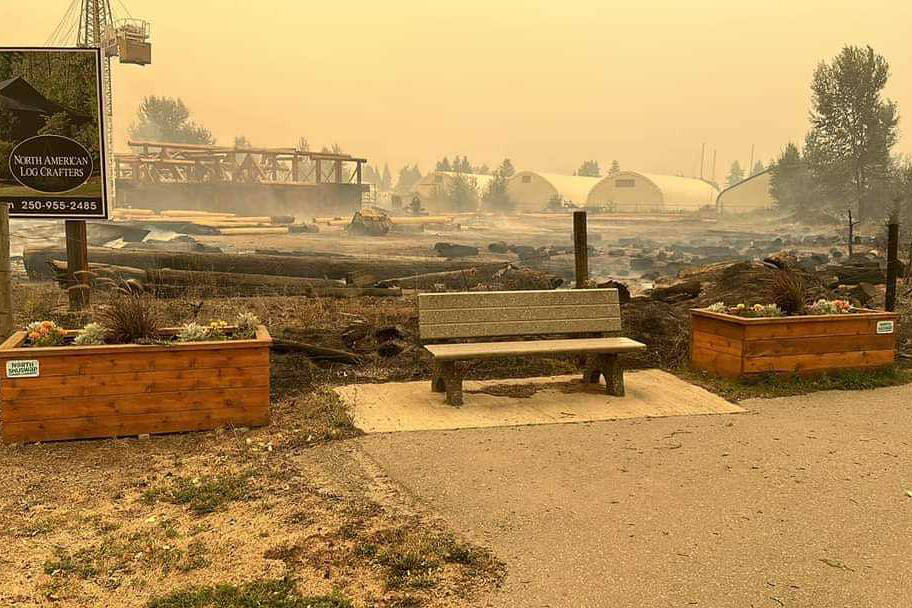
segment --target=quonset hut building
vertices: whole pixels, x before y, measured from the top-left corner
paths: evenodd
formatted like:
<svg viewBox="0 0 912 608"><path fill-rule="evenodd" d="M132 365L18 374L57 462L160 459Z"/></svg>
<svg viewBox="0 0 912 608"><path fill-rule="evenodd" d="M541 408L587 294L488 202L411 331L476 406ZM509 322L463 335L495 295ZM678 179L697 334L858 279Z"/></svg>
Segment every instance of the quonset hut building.
<svg viewBox="0 0 912 608"><path fill-rule="evenodd" d="M614 212L627 213L658 213L693 212L708 207L715 207L718 190L714 185L702 179L644 173L629 171L622 172L602 178L590 191L585 203L586 207L604 207Z"/></svg>
<svg viewBox="0 0 912 608"><path fill-rule="evenodd" d="M510 178L507 184L507 194L514 203L516 212L536 212L541 211L548 207L550 201L556 197L560 198L562 202L571 203L580 207L584 207L591 190L600 180L595 177L575 176L527 171L521 171Z"/></svg>
<svg viewBox="0 0 912 608"><path fill-rule="evenodd" d="M771 178L771 171L767 169L722 190L717 197L717 209L720 214L732 214L745 213L760 210L771 210L774 206L775 202L770 192Z"/></svg>

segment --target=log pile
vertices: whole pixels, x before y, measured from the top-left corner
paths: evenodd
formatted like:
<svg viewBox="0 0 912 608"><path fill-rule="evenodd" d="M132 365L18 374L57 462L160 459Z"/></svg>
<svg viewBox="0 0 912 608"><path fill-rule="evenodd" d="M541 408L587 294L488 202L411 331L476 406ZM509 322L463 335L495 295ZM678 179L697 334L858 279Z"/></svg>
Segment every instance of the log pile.
<svg viewBox="0 0 912 608"><path fill-rule="evenodd" d="M475 267L478 262L401 256L397 257L381 257L311 254L255 254L177 252L89 247L88 256L90 263L130 267L145 270L165 269L267 275L308 278L344 279L359 286L366 286L386 279L424 273L441 272ZM66 261L66 249L60 246L25 248L23 255L26 270L31 280L53 280L55 273L48 263L51 260ZM371 280L353 281L355 275L370 276Z"/></svg>
<svg viewBox="0 0 912 608"><path fill-rule="evenodd" d="M232 213L191 210L165 210L157 213L147 209L128 209L120 208L112 211L112 218L115 223L127 223L134 226L166 229L181 233L192 234L228 235L289 234L295 221L294 216L242 216ZM293 232L303 232L300 227Z"/></svg>

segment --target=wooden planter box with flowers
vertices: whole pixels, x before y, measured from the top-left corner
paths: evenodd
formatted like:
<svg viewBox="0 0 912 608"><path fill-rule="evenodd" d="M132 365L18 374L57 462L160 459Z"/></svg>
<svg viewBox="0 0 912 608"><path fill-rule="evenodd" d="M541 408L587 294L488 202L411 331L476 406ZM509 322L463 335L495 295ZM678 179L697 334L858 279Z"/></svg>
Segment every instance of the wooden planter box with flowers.
<svg viewBox="0 0 912 608"><path fill-rule="evenodd" d="M841 370L885 367L894 363L896 314L852 308L844 301L819 301L808 308L813 314L790 316L776 315L774 307L724 307L720 304L704 309L692 309L691 365L697 369L732 378L771 373L810 375ZM752 312L757 316L743 316ZM771 309L774 315L765 314Z"/></svg>
<svg viewBox="0 0 912 608"><path fill-rule="evenodd" d="M247 329L243 339L231 336L238 327L218 325L218 339L208 339L206 327L192 324L200 332L189 341L175 340L182 328L156 330L160 337L151 344L117 344L71 345L78 332L55 329L57 346L29 346L31 331L45 332L46 327L39 324L16 333L0 345L0 435L5 443L124 436L214 429L225 426L255 426L268 424L270 383L269 351L272 340L266 328L258 323Z"/></svg>

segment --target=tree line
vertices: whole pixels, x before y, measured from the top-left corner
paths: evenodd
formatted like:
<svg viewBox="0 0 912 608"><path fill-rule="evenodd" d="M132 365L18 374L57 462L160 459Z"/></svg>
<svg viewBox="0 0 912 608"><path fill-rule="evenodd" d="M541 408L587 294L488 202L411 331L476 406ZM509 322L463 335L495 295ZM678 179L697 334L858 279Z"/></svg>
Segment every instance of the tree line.
<svg viewBox="0 0 912 608"><path fill-rule="evenodd" d="M889 63L870 47L845 46L832 61L820 63L815 70L811 84L812 101L810 113L810 127L801 148L794 142L789 142L771 166L771 194L780 208L801 220L816 221L852 217L871 223L896 212L912 220L912 161L892 153L898 138L899 116L895 102L882 96L889 77Z"/></svg>

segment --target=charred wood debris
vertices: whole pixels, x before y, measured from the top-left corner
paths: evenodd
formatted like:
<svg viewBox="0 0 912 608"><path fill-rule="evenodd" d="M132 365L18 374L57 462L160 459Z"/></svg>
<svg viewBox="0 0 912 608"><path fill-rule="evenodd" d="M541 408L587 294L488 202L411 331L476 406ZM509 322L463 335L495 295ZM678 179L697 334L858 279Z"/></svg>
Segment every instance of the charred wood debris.
<svg viewBox="0 0 912 608"><path fill-rule="evenodd" d="M246 253L228 253L183 233L166 241L149 240L149 231L135 226L101 224L89 230L90 283L93 289L103 290L126 286L138 293L149 293L159 297L317 296L322 297L397 297L418 291L549 289L570 286L573 279L573 251L571 246L535 246L497 241L481 246L439 241L423 257L348 255L262 249ZM842 298L865 308L882 306L886 271L885 254L873 238L856 237L855 255L846 255L841 237L821 235L773 237L759 233L710 230L695 243L663 242L634 237L589 247L591 286L618 288L627 335L652 346L641 358L643 365L670 367L687 360L688 310L721 301L731 304L769 302L768 285L775 272L785 268L799 274L807 285L809 298ZM342 329L338 337L341 348L318 347L299 334L280 334L275 343L276 351L301 354L318 362L360 364L367 353L389 358L414 349L418 342L414 331L402 325L378 328L356 323ZM22 257L29 280L56 280L64 290L75 286L67 270L65 249L59 245L26 248ZM120 248L101 247L116 238ZM901 268L900 277L908 277L908 268ZM912 348L901 340L900 350Z"/></svg>

